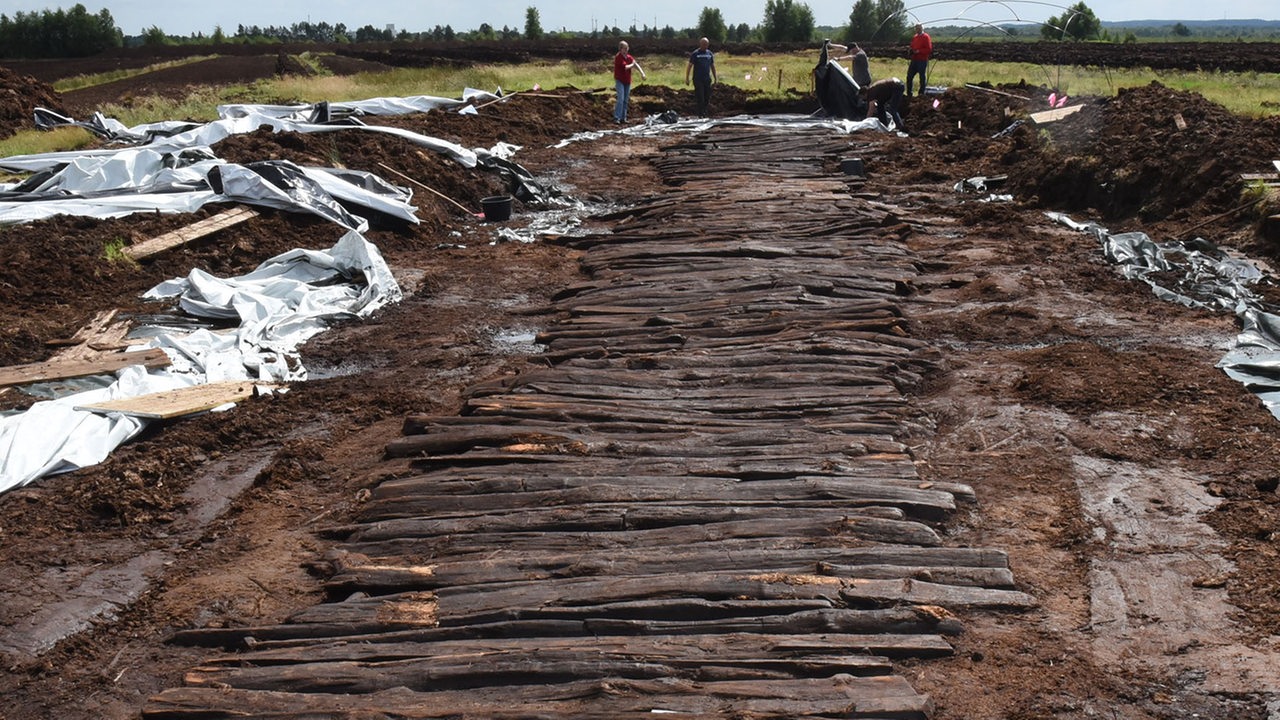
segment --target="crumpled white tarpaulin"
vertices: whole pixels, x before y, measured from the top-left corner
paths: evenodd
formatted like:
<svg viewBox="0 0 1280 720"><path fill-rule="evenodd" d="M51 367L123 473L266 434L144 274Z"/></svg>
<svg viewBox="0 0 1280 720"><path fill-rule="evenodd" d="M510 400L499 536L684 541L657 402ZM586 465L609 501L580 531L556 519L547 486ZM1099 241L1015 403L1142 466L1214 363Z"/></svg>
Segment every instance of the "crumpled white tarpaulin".
<svg viewBox="0 0 1280 720"><path fill-rule="evenodd" d="M372 115L400 115L458 108L472 101L484 102L499 97L485 91L466 88L462 100L431 96L383 97L354 101L285 105L247 104L230 104L218 106L217 111L220 118L244 117L256 114L265 115L298 122L313 122L318 112L323 109L335 115L349 116Z"/></svg>
<svg viewBox="0 0 1280 720"><path fill-rule="evenodd" d="M159 347L167 352L174 365L164 370L149 372L141 365L122 369L113 385L35 404L24 413L0 418L0 492L53 473L70 471L101 462L119 445L137 435L147 425L147 420L115 413L101 414L73 409L79 406L209 382L244 380L283 382L306 379L306 372L297 355L297 347L336 320L363 317L402 297L399 287L376 247L354 231L346 233L329 251L293 250L268 260L248 275L223 280L197 270L186 278L165 281L146 294L153 298L176 298L188 313L207 317L240 319L236 330L224 333L205 331L163 334L136 348Z"/></svg>
<svg viewBox="0 0 1280 720"><path fill-rule="evenodd" d="M776 128L813 129L833 129L846 134L869 130L889 132L888 128L875 117L856 121L844 119L793 114L761 115L741 115L716 119L698 118L681 119L674 122L661 122L656 115L648 117L644 123L615 130L588 131L575 134L558 142L553 148L563 148L573 143L618 134L631 136L650 137L676 132L691 134L704 131L712 126L741 125Z"/></svg>
<svg viewBox="0 0 1280 720"><path fill-rule="evenodd" d="M352 230L367 231L368 221L345 210L338 201L377 211L406 222L418 223L412 192L364 171L297 166L285 160L238 165L216 158L206 145L178 150L162 150L152 147L115 150L111 155L80 156L59 169L57 165L22 183L8 186L0 193L0 224L20 223L64 214L104 218L119 217L141 211L188 214L209 203L239 202L296 212L311 212Z"/></svg>

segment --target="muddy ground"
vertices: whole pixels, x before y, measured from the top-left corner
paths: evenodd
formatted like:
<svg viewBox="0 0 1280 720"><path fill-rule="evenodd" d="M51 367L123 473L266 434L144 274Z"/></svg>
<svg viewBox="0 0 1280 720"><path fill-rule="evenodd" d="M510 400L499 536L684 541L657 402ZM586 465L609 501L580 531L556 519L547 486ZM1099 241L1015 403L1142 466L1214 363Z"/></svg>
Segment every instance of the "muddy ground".
<svg viewBox="0 0 1280 720"><path fill-rule="evenodd" d="M1266 172L1280 151L1276 122L1235 117L1198 97L1152 84L1109 99L1083 98L1084 110L1051 126L1014 123L1047 105L1047 87L958 89L907 107L908 138L866 133L849 136L849 154L864 158L868 178L854 189L900 209L922 275L903 302L912 334L937 344L947 361L915 401L919 420L909 443L925 480L972 483L980 501L942 527L952 542L1006 548L1019 584L1042 603L1029 614L971 618L952 658L911 663L905 674L938 701L937 718L1265 718L1280 689L1274 637L1280 610L1278 424L1257 399L1213 366L1238 330L1234 318L1164 303L1105 264L1094 238L1045 221L1047 208L1165 239L1195 234L1273 263L1279 253L1262 218L1275 209L1242 209L1242 173ZM318 600L325 527L343 524L374 482L402 468L381 455L408 412L453 413L464 388L518 367L527 348L502 342L503 331L535 330L545 319L545 299L579 277L573 252L552 242L495 242L497 228L420 191L420 226L380 225L369 232L401 279L408 297L367 322L338 326L303 349L313 380L282 395L247 402L232 412L158 425L96 467L46 479L0 496L0 647L7 671L0 679L3 718L127 718L211 651L167 644L175 629L272 623ZM149 216L107 221L60 219L2 230L0 364L41 361L102 308L147 315L141 291L195 267L235 275L292 246L328 248L342 233L310 217L267 211L261 217L138 266L106 260L102 249L113 241L137 242L198 218ZM646 162L672 140L614 136L553 151L546 146L579 130L607 129L612 96L559 89L486 107L477 117L435 114L382 121L480 148L504 140L525 146L517 158L527 169L601 211L666 190ZM232 161L283 158L371 170L387 164L469 207L505 188L498 176L467 170L393 138L256 134L220 143L218 152ZM1004 176L1012 201L990 203L952 191L955 182L976 175ZM634 116L692 106L688 93L640 86ZM724 91L713 99L714 113L765 112L749 96ZM57 97L74 113L89 108L97 90ZM135 79L137 92L163 92L181 83ZM12 390L0 395L4 408L21 407L32 399ZM510 228L526 224L535 213L518 203ZM274 56L254 62L274 73Z"/></svg>

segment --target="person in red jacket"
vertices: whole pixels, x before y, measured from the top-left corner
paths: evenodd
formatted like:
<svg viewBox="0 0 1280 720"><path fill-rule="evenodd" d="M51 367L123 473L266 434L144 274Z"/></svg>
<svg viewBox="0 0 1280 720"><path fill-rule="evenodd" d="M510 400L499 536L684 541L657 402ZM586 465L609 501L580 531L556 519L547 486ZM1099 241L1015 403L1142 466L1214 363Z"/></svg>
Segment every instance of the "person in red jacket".
<svg viewBox="0 0 1280 720"><path fill-rule="evenodd" d="M644 79L648 77L629 51L629 43L622 41L614 58L614 64L613 73L615 81L616 97L614 116L615 123L622 124L626 119L632 81L632 69L638 70Z"/></svg>
<svg viewBox="0 0 1280 720"><path fill-rule="evenodd" d="M926 86L926 75L927 65L932 52L932 44L931 37L925 33L921 24L916 24L914 28L915 32L910 44L910 59L906 81L906 96L912 96L913 79L918 74L920 78L919 87L922 96Z"/></svg>

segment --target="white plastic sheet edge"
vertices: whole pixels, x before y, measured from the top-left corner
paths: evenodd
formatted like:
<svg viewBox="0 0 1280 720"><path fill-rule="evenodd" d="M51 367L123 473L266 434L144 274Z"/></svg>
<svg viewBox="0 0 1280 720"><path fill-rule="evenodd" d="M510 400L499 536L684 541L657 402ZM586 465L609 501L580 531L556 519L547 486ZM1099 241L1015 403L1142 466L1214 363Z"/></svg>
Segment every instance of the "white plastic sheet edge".
<svg viewBox="0 0 1280 720"><path fill-rule="evenodd" d="M38 403L22 414L0 418L0 493L44 476L91 466L104 460L116 447L139 434L148 424L144 419L115 413L101 414L73 409L79 406L209 382L246 379L267 382L283 382L306 379L306 371L296 357L296 348L336 319L362 317L402 298L401 290L376 247L355 231L347 232L329 251L293 250L266 261L248 275L223 280L196 270L188 278L165 281L148 292L148 298L178 297L190 313L218 317L237 316L241 327L230 333L163 334L138 347L160 347L174 362L169 369L149 372L140 364L120 370L111 386ZM327 282L341 276L349 283L333 286Z"/></svg>

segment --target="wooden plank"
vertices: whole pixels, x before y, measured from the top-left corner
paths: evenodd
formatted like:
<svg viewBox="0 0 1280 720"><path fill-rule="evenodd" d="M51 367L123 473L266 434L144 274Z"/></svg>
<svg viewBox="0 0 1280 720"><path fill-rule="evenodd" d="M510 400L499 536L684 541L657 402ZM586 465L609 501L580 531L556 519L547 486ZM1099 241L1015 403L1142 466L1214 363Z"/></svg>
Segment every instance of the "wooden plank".
<svg viewBox="0 0 1280 720"><path fill-rule="evenodd" d="M238 381L198 385L77 407L75 409L101 413L116 413L152 419L169 419L208 410L227 403L238 402L255 396L255 383L250 381Z"/></svg>
<svg viewBox="0 0 1280 720"><path fill-rule="evenodd" d="M125 339L128 330L129 322L115 320L119 309L111 309L97 313L91 321L69 338L51 339L45 342L46 346L60 346L64 348L53 355L50 360L63 360L75 358L96 358L102 351L122 349L130 344Z"/></svg>
<svg viewBox="0 0 1280 720"><path fill-rule="evenodd" d="M150 349L141 351L105 354L101 354L95 358L73 358L65 360L53 360L37 363L0 368L0 386L9 386L111 373L130 366L141 364L148 368L159 368L169 366L170 360L162 349Z"/></svg>
<svg viewBox="0 0 1280 720"><path fill-rule="evenodd" d="M951 646L939 636L909 635L901 636L850 636L851 643L833 643L831 653L819 658L805 658L805 646L818 646L816 639L796 644L798 658L768 662L768 658L750 658L738 668L732 658L721 660L715 652L727 636L713 637L709 648L697 648L677 641L684 639L696 640L698 636L671 636L667 657L647 657L642 653L614 653L600 645L607 637L584 644L581 638L573 638L569 650L557 649L546 639L534 639L532 652L513 641L505 651L499 643L480 644L475 651L457 656L435 655L389 660L307 662L308 649L278 654L295 658L300 662L237 667L201 666L186 673L185 682L190 685L296 692L325 692L340 687L343 694L365 694L402 687L425 692L511 685L511 678L518 677L523 685L609 678L645 679L683 679L689 681L726 681L783 680L800 673L834 676L847 675L850 682L882 680L895 677L882 672L884 665L877 662L868 667L856 653L874 653L904 657L936 657L951 654ZM339 647L338 653L379 655L389 647ZM774 671L753 669L751 665L783 665ZM663 638L654 638L655 643L636 643L656 648ZM253 654L230 662L253 662ZM788 652L783 635L777 651ZM417 652L430 653L425 646Z"/></svg>
<svg viewBox="0 0 1280 720"><path fill-rule="evenodd" d="M124 248L122 253L134 260L142 260L221 230L246 221L258 216L257 212L249 208L237 207L204 219L181 228Z"/></svg>
<svg viewBox="0 0 1280 720"><path fill-rule="evenodd" d="M1057 121L1076 113L1084 108L1084 104L1080 104L1036 113L1032 113L1029 117L1035 124L1044 124Z"/></svg>
<svg viewBox="0 0 1280 720"><path fill-rule="evenodd" d="M919 633L958 636L965 630L959 619L940 608L901 607L865 609L834 608L825 603L812 602L679 599L582 607L553 611L554 618L509 620L495 623L387 630L368 630L369 624L336 625L302 624L224 628L202 628L178 631L169 640L177 645L216 647L244 651L249 644L256 650L309 647L321 643L375 644L408 642L427 643L468 639L576 637L602 635L652 636L657 635L710 635L736 633L791 635L806 633L887 634L901 635Z"/></svg>
<svg viewBox="0 0 1280 720"><path fill-rule="evenodd" d="M205 666L233 668L248 661L256 665L299 664L333 662L385 663L423 660L432 668L474 663L479 656L489 660L537 656L538 661L567 661L591 658L627 659L633 662L671 663L691 667L698 665L737 665L743 667L763 661L811 657L829 658L844 657L850 666L842 671L860 675L885 675L891 670L884 658L891 655L950 655L953 647L939 635L920 633L831 633L769 634L734 632L711 634L649 635L592 633L590 647L584 647L581 636L546 637L542 636L372 643L327 642L256 650L250 656L236 655L206 660Z"/></svg>
<svg viewBox="0 0 1280 720"><path fill-rule="evenodd" d="M212 686L175 688L149 699L141 715L146 720L209 720L216 718L272 717L278 720L300 720L321 717L395 717L409 719L479 717L501 720L536 717L575 718L582 720L636 720L655 717L655 711L667 711L684 720L733 716L802 718L815 717L895 718L899 720L925 720L933 709L928 697L917 694L901 676L855 677L838 675L824 678L786 680L698 682L671 679L649 680L610 678L571 682L542 683L421 692L402 687L365 694L345 693L297 693Z"/></svg>

